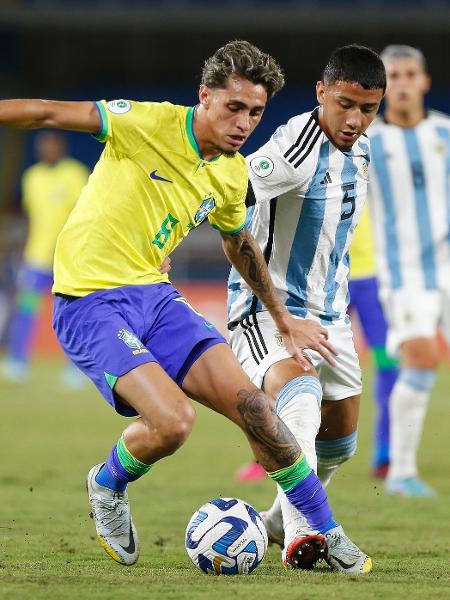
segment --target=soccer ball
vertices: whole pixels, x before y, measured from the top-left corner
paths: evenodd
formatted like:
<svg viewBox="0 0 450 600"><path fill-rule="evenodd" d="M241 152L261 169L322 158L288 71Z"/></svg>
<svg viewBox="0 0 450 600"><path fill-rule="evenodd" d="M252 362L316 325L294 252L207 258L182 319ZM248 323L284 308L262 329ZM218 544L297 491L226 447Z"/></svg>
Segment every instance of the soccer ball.
<svg viewBox="0 0 450 600"><path fill-rule="evenodd" d="M216 498L205 504L193 514L187 526L185 539L187 552L194 564L205 573L233 575L240 574L248 574L255 570L262 561L265 555L268 543L267 533L260 515L252 506L238 499L232 498Z"/></svg>

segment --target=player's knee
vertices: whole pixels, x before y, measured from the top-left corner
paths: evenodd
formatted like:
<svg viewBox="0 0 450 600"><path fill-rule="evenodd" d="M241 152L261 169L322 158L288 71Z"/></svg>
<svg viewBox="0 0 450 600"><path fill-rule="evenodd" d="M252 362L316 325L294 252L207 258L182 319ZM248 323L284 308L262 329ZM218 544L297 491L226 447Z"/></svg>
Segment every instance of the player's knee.
<svg viewBox="0 0 450 600"><path fill-rule="evenodd" d="M160 431L161 442L168 454L171 454L183 445L192 430L195 420L195 409L190 405L186 405L182 410L178 410L176 415L167 423L167 426Z"/></svg>

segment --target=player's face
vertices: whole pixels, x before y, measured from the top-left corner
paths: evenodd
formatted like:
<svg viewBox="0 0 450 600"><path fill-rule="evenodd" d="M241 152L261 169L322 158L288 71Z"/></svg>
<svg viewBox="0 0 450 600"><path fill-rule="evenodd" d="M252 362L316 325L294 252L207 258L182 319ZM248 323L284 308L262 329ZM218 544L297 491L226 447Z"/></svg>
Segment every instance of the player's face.
<svg viewBox="0 0 450 600"><path fill-rule="evenodd" d="M317 98L320 105L319 118L320 125L334 145L343 150L350 149L356 141L372 122L375 117L383 96L383 89L365 89L359 84L354 82L338 81L330 85L326 85L320 80L316 87Z"/></svg>
<svg viewBox="0 0 450 600"><path fill-rule="evenodd" d="M226 154L233 154L239 151L247 139L261 120L267 101L267 92L263 85L254 83L239 76L233 75L228 78L227 88L210 88L204 85L200 86L199 100L207 115L206 124L207 144Z"/></svg>
<svg viewBox="0 0 450 600"><path fill-rule="evenodd" d="M387 79L386 102L390 109L397 111L409 111L423 107L424 95L428 92L430 85L430 79L424 70L422 65L415 59L406 57L397 59L389 60L385 64Z"/></svg>

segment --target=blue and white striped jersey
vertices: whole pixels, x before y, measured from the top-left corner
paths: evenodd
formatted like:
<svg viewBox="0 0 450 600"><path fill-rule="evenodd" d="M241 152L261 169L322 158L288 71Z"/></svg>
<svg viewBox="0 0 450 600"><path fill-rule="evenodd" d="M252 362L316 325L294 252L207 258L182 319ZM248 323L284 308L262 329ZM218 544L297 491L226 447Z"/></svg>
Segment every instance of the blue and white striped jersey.
<svg viewBox="0 0 450 600"><path fill-rule="evenodd" d="M444 114L432 111L415 128L402 128L378 118L369 129L368 133L371 140L372 156L370 171L370 201L375 237L378 271L382 295L391 290L402 288L419 288L429 289L450 288L450 118Z"/></svg>
<svg viewBox="0 0 450 600"><path fill-rule="evenodd" d="M278 128L268 142L247 158L250 182L256 202L248 211L247 226L258 242L265 256L272 279L282 301L292 314L300 316L316 315L326 323L345 316L348 303L348 275L349 267L348 250L366 197L369 157L369 140L364 136L358 140L351 151L343 152L332 144L320 127L317 108L312 112L294 117L286 124ZM228 315L230 328L250 314L263 310L261 303L234 268L229 276Z"/></svg>

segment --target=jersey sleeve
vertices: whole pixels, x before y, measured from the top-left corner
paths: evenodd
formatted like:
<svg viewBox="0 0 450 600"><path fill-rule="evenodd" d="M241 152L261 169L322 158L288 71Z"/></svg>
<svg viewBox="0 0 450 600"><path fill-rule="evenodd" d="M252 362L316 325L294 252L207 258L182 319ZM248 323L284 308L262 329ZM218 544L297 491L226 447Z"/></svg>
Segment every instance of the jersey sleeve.
<svg viewBox="0 0 450 600"><path fill-rule="evenodd" d="M246 158L249 177L255 196L256 202L264 202L296 188L302 188L311 176L311 168L316 157L314 149L321 132L317 126L304 125L305 115L301 115L292 119L285 125L278 128L269 140L258 150ZM303 138L311 138L303 148ZM311 134L304 133L307 126L311 130Z"/></svg>
<svg viewBox="0 0 450 600"><path fill-rule="evenodd" d="M110 101L103 100L95 102L101 121L101 126L99 131L95 136L100 142L109 143L114 150L127 156L131 156L136 153L149 137L156 131L162 110L162 103L150 102L139 102L121 99Z"/></svg>
<svg viewBox="0 0 450 600"><path fill-rule="evenodd" d="M232 234L236 234L244 228L246 220L246 209L245 200L247 192L248 179L245 165L243 162L242 175L239 179L242 183L238 190L232 190L230 194L230 199L227 200L222 207L218 208L208 216L208 220L213 227L223 233Z"/></svg>

